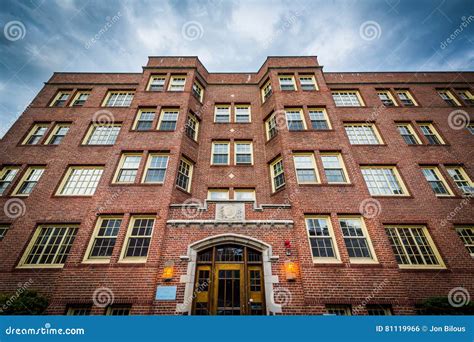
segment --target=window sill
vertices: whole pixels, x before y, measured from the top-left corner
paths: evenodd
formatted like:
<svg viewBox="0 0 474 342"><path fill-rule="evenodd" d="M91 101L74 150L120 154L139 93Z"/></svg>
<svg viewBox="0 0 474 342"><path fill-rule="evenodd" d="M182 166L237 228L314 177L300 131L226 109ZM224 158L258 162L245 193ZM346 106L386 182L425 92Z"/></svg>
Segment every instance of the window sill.
<svg viewBox="0 0 474 342"><path fill-rule="evenodd" d="M97 266L104 265L109 265L110 263L110 259L100 260L102 259L93 260L95 259L87 259L82 261L82 264L93 265L99 265Z"/></svg>
<svg viewBox="0 0 474 342"><path fill-rule="evenodd" d="M386 147L389 145L385 144L350 144L350 146L361 147Z"/></svg>
<svg viewBox="0 0 474 342"><path fill-rule="evenodd" d="M411 195L371 195L372 198L381 198L379 199L386 198L407 199L411 199L415 198Z"/></svg>
<svg viewBox="0 0 474 342"><path fill-rule="evenodd" d="M177 186L175 186L176 189L188 195L192 195L191 192L188 191Z"/></svg>
<svg viewBox="0 0 474 342"><path fill-rule="evenodd" d="M418 266L405 266L403 267L399 265L399 270L404 271L409 271L407 272L416 271L414 272L421 271L432 272L436 271L437 272L444 271L448 271L448 269L444 266L422 266L424 267Z"/></svg>
<svg viewBox="0 0 474 342"><path fill-rule="evenodd" d="M286 189L286 185L282 187L277 190L273 191L270 195L271 196L273 196L277 194Z"/></svg>
<svg viewBox="0 0 474 342"><path fill-rule="evenodd" d="M25 265L17 266L16 269L21 270L43 269L45 269L58 270L64 268L64 264L60 265Z"/></svg>
<svg viewBox="0 0 474 342"><path fill-rule="evenodd" d="M337 259L333 259L327 258L329 260L324 260L324 258L317 258L313 257L313 265L316 266L322 266L326 267L337 266L344 266L341 260Z"/></svg>

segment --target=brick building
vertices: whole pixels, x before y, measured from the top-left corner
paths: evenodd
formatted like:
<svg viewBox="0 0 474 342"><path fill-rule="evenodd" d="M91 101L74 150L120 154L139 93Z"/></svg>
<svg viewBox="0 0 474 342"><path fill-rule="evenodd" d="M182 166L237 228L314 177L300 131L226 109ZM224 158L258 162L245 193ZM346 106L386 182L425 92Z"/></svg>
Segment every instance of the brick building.
<svg viewBox="0 0 474 342"><path fill-rule="evenodd" d="M0 203L3 209L0 219L0 292L12 292L22 286L37 290L49 298L48 314L360 314L415 314L417 305L430 296L447 296L451 290L474 294L474 217L470 197L474 167L473 125L468 125L474 103L473 72L398 72L346 73L324 72L315 57L269 57L256 73L209 73L196 57L150 57L142 73L55 73L0 143Z"/></svg>

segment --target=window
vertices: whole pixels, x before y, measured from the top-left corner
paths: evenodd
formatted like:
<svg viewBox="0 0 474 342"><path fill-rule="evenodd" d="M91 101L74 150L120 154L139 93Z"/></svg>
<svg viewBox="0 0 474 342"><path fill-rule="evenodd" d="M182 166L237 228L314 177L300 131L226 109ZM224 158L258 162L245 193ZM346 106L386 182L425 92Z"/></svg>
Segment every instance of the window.
<svg viewBox="0 0 474 342"><path fill-rule="evenodd" d="M392 310L390 305L377 305L373 304L375 305L368 305L366 306L367 312L369 316L387 316L392 315Z"/></svg>
<svg viewBox="0 0 474 342"><path fill-rule="evenodd" d="M131 307L130 305L111 305L113 306L109 306L106 311L106 315L115 316L126 316L130 315Z"/></svg>
<svg viewBox="0 0 474 342"><path fill-rule="evenodd" d="M339 257L336 242L334 234L329 216L306 216L305 219L308 236L313 259L314 262L339 262Z"/></svg>
<svg viewBox="0 0 474 342"><path fill-rule="evenodd" d="M299 79L301 87L302 90L306 91L317 90L317 86L314 75L299 75Z"/></svg>
<svg viewBox="0 0 474 342"><path fill-rule="evenodd" d="M272 94L272 88L270 80L267 80L261 89L262 102L265 102Z"/></svg>
<svg viewBox="0 0 474 342"><path fill-rule="evenodd" d="M67 315L74 316L86 316L91 314L91 307L89 306L82 306L80 307L69 307L67 311Z"/></svg>
<svg viewBox="0 0 474 342"><path fill-rule="evenodd" d="M66 104L71 94L71 91L59 91L53 100L50 106L53 107L64 107Z"/></svg>
<svg viewBox="0 0 474 342"><path fill-rule="evenodd" d="M323 164L324 170L328 183L349 183L349 181L342 158L340 153L322 153L321 158Z"/></svg>
<svg viewBox="0 0 474 342"><path fill-rule="evenodd" d="M314 157L315 156L311 153L306 154L300 153L293 155L296 172L297 180L299 184L314 184L319 182L316 170L316 165Z"/></svg>
<svg viewBox="0 0 474 342"><path fill-rule="evenodd" d="M196 117L191 113L187 115L186 126L186 135L190 138L195 141L197 141L199 127L199 123Z"/></svg>
<svg viewBox="0 0 474 342"><path fill-rule="evenodd" d="M74 167L69 167L69 168L64 178L57 194L63 196L91 196L94 194L103 172L103 167L87 166L76 166Z"/></svg>
<svg viewBox="0 0 474 342"><path fill-rule="evenodd" d="M107 216L103 216L98 218L93 234L86 253L85 261L100 262L109 262L111 257L122 221L122 217Z"/></svg>
<svg viewBox="0 0 474 342"><path fill-rule="evenodd" d="M316 130L324 130L331 129L331 128L327 114L326 110L323 108L310 108L309 110L309 114L311 122L312 128Z"/></svg>
<svg viewBox="0 0 474 342"><path fill-rule="evenodd" d="M437 167L423 167L422 170L425 177L432 189L436 196L452 196L452 193L445 180Z"/></svg>
<svg viewBox="0 0 474 342"><path fill-rule="evenodd" d="M397 128L401 136L408 145L417 145L421 144L421 142L410 123L401 123L397 124Z"/></svg>
<svg viewBox="0 0 474 342"><path fill-rule="evenodd" d="M466 248L472 257L474 257L474 226L459 226L455 228L458 235L464 244Z"/></svg>
<svg viewBox="0 0 474 342"><path fill-rule="evenodd" d="M92 124L89 129L88 133L85 138L83 144L86 145L114 145L121 128L121 125L117 124Z"/></svg>
<svg viewBox="0 0 474 342"><path fill-rule="evenodd" d="M155 221L153 217L141 216L131 216L130 222L121 257L121 261L142 262L146 261L149 249Z"/></svg>
<svg viewBox="0 0 474 342"><path fill-rule="evenodd" d="M179 164L177 178L176 183L177 187L187 192L190 192L191 186L192 177L193 165L192 163L184 159L181 159Z"/></svg>
<svg viewBox="0 0 474 342"><path fill-rule="evenodd" d="M104 102L106 107L126 107L130 106L134 96L134 92L132 91L109 91L109 92Z"/></svg>
<svg viewBox="0 0 474 342"><path fill-rule="evenodd" d="M330 315L343 316L348 316L352 315L351 305L326 305L326 313Z"/></svg>
<svg viewBox="0 0 474 342"><path fill-rule="evenodd" d="M363 106L363 102L358 91L346 90L343 90L339 91L332 91L332 95L334 100L337 107L356 107Z"/></svg>
<svg viewBox="0 0 474 342"><path fill-rule="evenodd" d="M228 200L229 198L229 189L208 189L208 194L207 199L210 200Z"/></svg>
<svg viewBox="0 0 474 342"><path fill-rule="evenodd" d="M285 179L282 158L280 158L270 164L270 169L272 181L272 187L273 191L276 191L285 186Z"/></svg>
<svg viewBox="0 0 474 342"><path fill-rule="evenodd" d="M53 145L59 145L65 136L68 132L70 127L70 124L56 124L52 132L46 142L46 144Z"/></svg>
<svg viewBox="0 0 474 342"><path fill-rule="evenodd" d="M252 142L235 142L235 164L238 165L252 165L253 163L253 149Z"/></svg>
<svg viewBox="0 0 474 342"><path fill-rule="evenodd" d="M164 90L165 80L165 75L152 75L150 78L149 83L147 89L149 91L162 91Z"/></svg>
<svg viewBox="0 0 474 342"><path fill-rule="evenodd" d="M19 267L62 267L66 261L75 238L78 229L78 225L41 225L36 230L20 262Z"/></svg>
<svg viewBox="0 0 474 342"><path fill-rule="evenodd" d="M32 128L22 144L25 145L38 145L41 141L43 137L48 129L48 124L35 124Z"/></svg>
<svg viewBox="0 0 474 342"><path fill-rule="evenodd" d="M199 82L195 81L193 84L192 91L194 96L201 102L202 102L204 94L204 89Z"/></svg>
<svg viewBox="0 0 474 342"><path fill-rule="evenodd" d="M474 96L470 90L466 89L456 89L456 92L461 100L463 101L465 105L470 106L474 105Z"/></svg>
<svg viewBox="0 0 474 342"><path fill-rule="evenodd" d="M6 191L9 187L15 178L19 170L19 167L8 166L2 168L0 174L0 196L2 196Z"/></svg>
<svg viewBox="0 0 474 342"><path fill-rule="evenodd" d="M236 105L235 108L235 122L238 123L247 123L251 122L251 116L250 105Z"/></svg>
<svg viewBox="0 0 474 342"><path fill-rule="evenodd" d="M133 128L138 131L144 131L151 130L153 126L153 122L155 118L155 110L151 108L149 109L139 109Z"/></svg>
<svg viewBox="0 0 474 342"><path fill-rule="evenodd" d="M277 122L276 119L277 113L273 113L265 122L266 130L267 140L269 140L275 136L278 132Z"/></svg>
<svg viewBox="0 0 474 342"><path fill-rule="evenodd" d="M454 107L458 106L462 106L461 105L459 102L453 95L450 90L438 90L438 93L441 98L450 106Z"/></svg>
<svg viewBox="0 0 474 342"><path fill-rule="evenodd" d="M391 92L388 90L377 90L377 94L379 98L383 105L387 107L391 107L398 106L398 105L393 97Z"/></svg>
<svg viewBox="0 0 474 342"><path fill-rule="evenodd" d="M304 120L303 115L302 109L285 109L286 118L287 122L288 129L289 131L304 130L306 129L306 125Z"/></svg>
<svg viewBox="0 0 474 342"><path fill-rule="evenodd" d="M436 248L425 226L386 226L385 228L393 251L400 268L444 268L444 265Z"/></svg>
<svg viewBox="0 0 474 342"><path fill-rule="evenodd" d="M428 141L430 145L444 145L445 143L439 134L431 123L420 123L419 126L420 129Z"/></svg>
<svg viewBox="0 0 474 342"><path fill-rule="evenodd" d="M280 75L279 77L280 87L282 91L295 91L296 89L296 85L295 80L293 75Z"/></svg>
<svg viewBox="0 0 474 342"><path fill-rule="evenodd" d="M352 145L374 145L381 144L382 140L379 134L375 125L370 123L365 124L365 123L350 123L344 124L345 130L351 144Z"/></svg>
<svg viewBox="0 0 474 342"><path fill-rule="evenodd" d="M75 96L70 106L73 107L80 107L84 105L90 95L90 92L88 91L78 91Z"/></svg>
<svg viewBox="0 0 474 342"><path fill-rule="evenodd" d="M29 167L26 171L12 195L21 196L27 196L31 193L43 174L45 167Z"/></svg>
<svg viewBox="0 0 474 342"><path fill-rule="evenodd" d="M215 108L215 113L214 122L217 123L226 123L230 122L230 105L216 105Z"/></svg>
<svg viewBox="0 0 474 342"><path fill-rule="evenodd" d="M159 121L158 126L158 130L163 131L174 131L176 128L177 121L179 113L179 109L162 109L161 112Z"/></svg>
<svg viewBox="0 0 474 342"><path fill-rule="evenodd" d="M170 84L168 90L171 91L184 91L186 78L185 76L171 76Z"/></svg>
<svg viewBox="0 0 474 342"><path fill-rule="evenodd" d="M369 191L372 196L387 196L404 195L408 195L408 192L405 187L402 181L397 169L393 166L383 166L377 167L369 166L367 167L362 167L361 171Z"/></svg>
<svg viewBox="0 0 474 342"><path fill-rule="evenodd" d="M9 226L7 225L2 225L4 224L0 225L0 241L4 238L9 228Z"/></svg>
<svg viewBox="0 0 474 342"><path fill-rule="evenodd" d="M156 154L152 153L154 154L149 154L146 166L145 168L144 177L142 181L144 183L164 183L169 157L168 155L164 154Z"/></svg>
<svg viewBox="0 0 474 342"><path fill-rule="evenodd" d="M119 165L114 179L114 183L134 183L137 175L139 166L141 161L141 154L124 153L121 157Z"/></svg>
<svg viewBox="0 0 474 342"><path fill-rule="evenodd" d="M255 201L256 198L254 189L234 189L234 198L235 200L248 201Z"/></svg>
<svg viewBox="0 0 474 342"><path fill-rule="evenodd" d="M228 165L229 163L229 146L230 146L229 142L213 142L212 145L212 158L211 165Z"/></svg>
<svg viewBox="0 0 474 342"><path fill-rule="evenodd" d="M459 189L463 194L469 195L474 193L474 187L472 182L469 177L465 171L462 167L447 167L447 171L448 173Z"/></svg>
<svg viewBox="0 0 474 342"><path fill-rule="evenodd" d="M403 106L407 106L409 107L413 106L417 106L417 104L416 102L409 91L407 90L396 90L397 95L399 99Z"/></svg>
<svg viewBox="0 0 474 342"><path fill-rule="evenodd" d="M366 229L364 220L359 217L340 217L339 222L344 240L348 253L351 262L372 262L377 261Z"/></svg>

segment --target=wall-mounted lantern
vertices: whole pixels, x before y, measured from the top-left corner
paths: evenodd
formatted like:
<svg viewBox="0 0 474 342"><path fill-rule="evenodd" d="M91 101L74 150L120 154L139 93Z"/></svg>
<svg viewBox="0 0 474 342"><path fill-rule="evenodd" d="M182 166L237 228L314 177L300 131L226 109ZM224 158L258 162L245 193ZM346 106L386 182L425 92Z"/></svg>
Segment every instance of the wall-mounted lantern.
<svg viewBox="0 0 474 342"><path fill-rule="evenodd" d="M166 281L170 281L173 278L174 274L174 263L173 261L169 261L165 263L165 264L162 275L162 279Z"/></svg>
<svg viewBox="0 0 474 342"><path fill-rule="evenodd" d="M288 260L287 262L286 260L284 266L286 278L288 281L295 281L297 277L298 269L298 267L296 263Z"/></svg>

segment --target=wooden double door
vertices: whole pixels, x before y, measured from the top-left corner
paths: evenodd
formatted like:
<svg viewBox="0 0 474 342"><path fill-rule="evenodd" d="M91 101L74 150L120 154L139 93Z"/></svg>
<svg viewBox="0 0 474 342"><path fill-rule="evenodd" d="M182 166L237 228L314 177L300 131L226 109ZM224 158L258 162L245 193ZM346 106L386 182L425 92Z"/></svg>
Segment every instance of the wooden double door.
<svg viewBox="0 0 474 342"><path fill-rule="evenodd" d="M193 314L198 315L265 315L265 308L264 283L261 253L249 248L236 245L223 245L213 247L198 254L198 260L194 293Z"/></svg>

